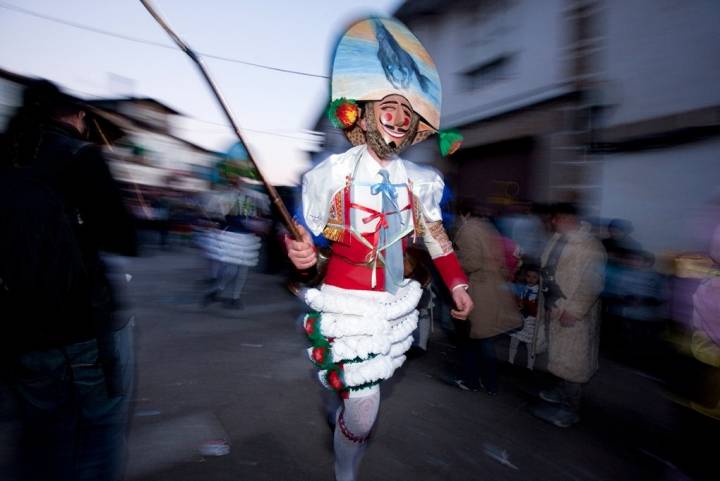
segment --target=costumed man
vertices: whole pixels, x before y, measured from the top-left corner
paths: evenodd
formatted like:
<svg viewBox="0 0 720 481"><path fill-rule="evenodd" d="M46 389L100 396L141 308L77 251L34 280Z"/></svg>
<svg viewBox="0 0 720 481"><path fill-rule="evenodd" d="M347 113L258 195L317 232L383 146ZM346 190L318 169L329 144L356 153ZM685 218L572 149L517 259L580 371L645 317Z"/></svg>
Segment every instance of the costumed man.
<svg viewBox="0 0 720 481"><path fill-rule="evenodd" d="M466 290L469 285L442 225L439 203L444 189L443 178L433 170L401 159L399 152L439 131L441 91L438 73L429 55L411 32L396 19L372 18L354 23L338 42L333 62L331 86L332 101L328 112L335 126L341 127L354 147L341 154L331 156L304 175L302 186L303 220L315 236L322 235L330 241L330 251L324 283L317 289L306 289L301 294L311 309L303 324L312 344L308 354L319 369L320 383L339 394L343 402L335 414L334 448L336 481L355 480L364 447L377 416L380 397L379 385L404 363L418 319L416 307L423 290L416 281L404 278L403 250L417 238L422 238L443 280L452 292L455 305L454 316L465 320L474 306ZM300 226L301 239L285 239L289 257L298 270L311 269L319 261L311 235ZM446 133L440 137L443 156L459 147L460 136Z"/></svg>
<svg viewBox="0 0 720 481"><path fill-rule="evenodd" d="M230 151L228 159L221 164L222 187L209 193L204 211L209 220L216 219L216 226L205 233L202 240L206 255L211 263L211 287L203 296L202 305L206 306L220 300L223 292L227 297L225 306L232 308L241 309L245 306L241 299L241 295L248 277L249 270L257 265L262 247L261 238L255 233L261 233L262 217L270 212L270 205L267 196L248 187L241 173L241 164L234 159L239 155L235 152L246 152L243 144L236 144Z"/></svg>

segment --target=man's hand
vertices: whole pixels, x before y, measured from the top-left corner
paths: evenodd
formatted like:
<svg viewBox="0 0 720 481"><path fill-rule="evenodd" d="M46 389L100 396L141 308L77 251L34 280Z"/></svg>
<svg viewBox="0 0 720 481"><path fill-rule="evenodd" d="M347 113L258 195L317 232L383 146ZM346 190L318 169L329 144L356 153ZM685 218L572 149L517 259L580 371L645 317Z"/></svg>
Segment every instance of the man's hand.
<svg viewBox="0 0 720 481"><path fill-rule="evenodd" d="M464 287L459 287L451 291L456 309L451 309L451 314L455 319L465 320L468 316L474 307L474 303Z"/></svg>
<svg viewBox="0 0 720 481"><path fill-rule="evenodd" d="M570 314L566 311L564 311L561 315L559 319L561 326L566 327L570 327L574 326L578 321L579 323L579 319Z"/></svg>
<svg viewBox="0 0 720 481"><path fill-rule="evenodd" d="M300 233L300 239L293 239L286 235L284 239L289 258L297 270L305 270L315 265L317 261L317 253L311 236L301 225L296 224L297 228Z"/></svg>

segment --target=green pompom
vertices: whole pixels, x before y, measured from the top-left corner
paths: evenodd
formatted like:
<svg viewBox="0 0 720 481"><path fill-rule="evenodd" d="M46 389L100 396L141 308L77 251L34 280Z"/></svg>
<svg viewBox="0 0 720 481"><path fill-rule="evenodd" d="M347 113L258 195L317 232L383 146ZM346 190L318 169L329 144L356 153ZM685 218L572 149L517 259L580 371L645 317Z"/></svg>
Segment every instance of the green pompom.
<svg viewBox="0 0 720 481"><path fill-rule="evenodd" d="M461 145L463 140L463 136L456 130L450 130L446 131L438 131L438 138L439 148L442 156L447 156L452 154L459 149Z"/></svg>

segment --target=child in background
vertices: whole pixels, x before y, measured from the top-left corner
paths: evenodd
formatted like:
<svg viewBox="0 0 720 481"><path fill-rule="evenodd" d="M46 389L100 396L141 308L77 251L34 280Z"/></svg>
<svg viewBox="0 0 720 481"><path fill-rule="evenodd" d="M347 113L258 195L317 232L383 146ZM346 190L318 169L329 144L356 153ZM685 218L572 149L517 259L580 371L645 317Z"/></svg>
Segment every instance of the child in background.
<svg viewBox="0 0 720 481"><path fill-rule="evenodd" d="M520 309L523 320L523 327L518 331L510 333L511 339L509 355L509 362L514 363L520 341L525 343L527 352L527 365L528 369L533 369L535 359L534 342L536 326L538 303L540 274L539 269L533 266L526 266L524 274L524 283L519 286L519 293L518 306Z"/></svg>

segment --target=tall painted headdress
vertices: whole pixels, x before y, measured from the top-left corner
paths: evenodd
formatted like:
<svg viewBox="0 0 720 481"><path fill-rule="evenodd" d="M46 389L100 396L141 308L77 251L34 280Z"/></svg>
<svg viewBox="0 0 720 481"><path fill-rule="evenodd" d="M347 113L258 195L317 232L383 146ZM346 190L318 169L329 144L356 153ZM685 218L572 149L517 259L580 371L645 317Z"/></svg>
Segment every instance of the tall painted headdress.
<svg viewBox="0 0 720 481"><path fill-rule="evenodd" d="M347 137L353 145L365 144L364 135L359 125L359 102L380 100L391 94L397 94L406 98L419 118L418 131L412 143L417 143L439 132L442 93L439 76L433 60L417 38L412 34L408 28L396 19L372 17L354 23L339 40L333 57L331 80L331 103L327 113L335 126L343 129ZM459 134L444 134L440 140L443 156L457 149L461 139ZM448 149L442 149L443 142Z"/></svg>

